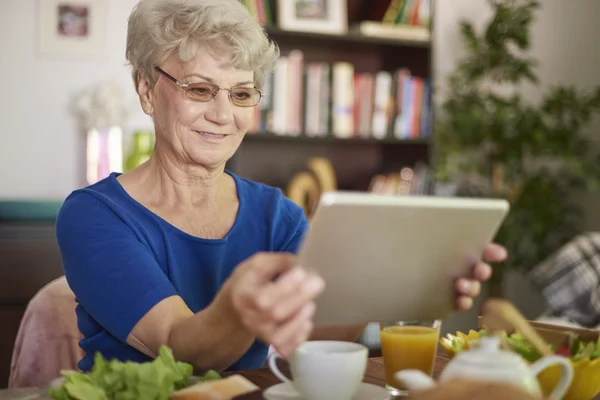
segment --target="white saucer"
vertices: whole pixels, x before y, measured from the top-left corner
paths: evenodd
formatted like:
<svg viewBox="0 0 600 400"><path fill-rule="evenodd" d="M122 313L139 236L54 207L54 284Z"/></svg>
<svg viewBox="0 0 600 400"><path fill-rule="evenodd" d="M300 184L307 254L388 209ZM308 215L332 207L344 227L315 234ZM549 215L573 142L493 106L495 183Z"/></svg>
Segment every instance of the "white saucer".
<svg viewBox="0 0 600 400"><path fill-rule="evenodd" d="M305 400L294 388L291 383L284 382L270 387L263 392L263 396L265 400ZM390 400L390 394L388 390L383 387L363 382L359 387L356 394L352 398L352 400Z"/></svg>

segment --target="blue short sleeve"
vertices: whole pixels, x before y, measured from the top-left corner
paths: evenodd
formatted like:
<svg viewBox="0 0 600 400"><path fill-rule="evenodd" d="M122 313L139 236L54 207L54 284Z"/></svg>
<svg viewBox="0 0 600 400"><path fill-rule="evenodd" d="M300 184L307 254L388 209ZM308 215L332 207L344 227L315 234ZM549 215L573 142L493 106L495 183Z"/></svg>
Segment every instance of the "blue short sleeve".
<svg viewBox="0 0 600 400"><path fill-rule="evenodd" d="M287 198L282 198L283 204L283 208L287 217L287 224L294 228L291 234L286 240L282 247L279 251L290 252L296 254L299 250L305 235L309 228L309 222L304 213L304 210Z"/></svg>
<svg viewBox="0 0 600 400"><path fill-rule="evenodd" d="M126 216L119 214L118 209L112 208L101 202L93 194L83 191L78 191L70 195L61 208L56 224L56 233L67 281L76 295L79 305L107 331L119 340L125 342L132 329L149 310L163 299L177 294L173 285L158 264L150 248L144 243L142 234L136 231L135 226L125 221Z"/></svg>
<svg viewBox="0 0 600 400"><path fill-rule="evenodd" d="M309 226L309 221L305 218L303 218L297 228L296 232L282 250L282 251L286 252L290 252L295 254L298 252Z"/></svg>

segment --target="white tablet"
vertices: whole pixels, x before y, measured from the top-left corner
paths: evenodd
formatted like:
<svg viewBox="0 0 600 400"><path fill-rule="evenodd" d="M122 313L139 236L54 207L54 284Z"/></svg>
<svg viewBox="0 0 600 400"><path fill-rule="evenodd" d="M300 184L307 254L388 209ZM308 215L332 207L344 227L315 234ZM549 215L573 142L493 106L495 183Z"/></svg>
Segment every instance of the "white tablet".
<svg viewBox="0 0 600 400"><path fill-rule="evenodd" d="M325 292L317 299L315 326L339 326L381 321L443 319L455 310L455 280L462 276L470 276L475 262L479 260L486 245L491 242L509 210L508 201L498 199L457 198L383 195L357 192L329 192L322 195L311 221L311 225L298 253L300 265L317 271L326 281Z"/></svg>

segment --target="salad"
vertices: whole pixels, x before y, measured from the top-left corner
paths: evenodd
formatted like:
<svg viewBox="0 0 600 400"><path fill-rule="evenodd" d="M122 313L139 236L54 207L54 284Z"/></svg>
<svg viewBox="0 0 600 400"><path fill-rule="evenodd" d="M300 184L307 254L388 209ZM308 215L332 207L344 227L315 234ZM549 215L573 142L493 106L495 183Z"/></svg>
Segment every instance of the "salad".
<svg viewBox="0 0 600 400"><path fill-rule="evenodd" d="M159 400L167 400L170 393L184 388L199 381L220 379L222 377L216 371L210 370L200 377L193 377L193 368L191 364L176 361L170 348L162 346L156 359L146 363L124 362L116 360L107 361L97 352L93 368L89 373L85 373L74 371L63 371L64 380L57 386L51 386L48 391L48 396L56 400L134 400L138 399Z"/></svg>
<svg viewBox="0 0 600 400"><path fill-rule="evenodd" d="M568 343L562 346L550 345L555 354L569 358L573 361L587 360L593 360L600 357L600 336L596 342L584 342L579 335L570 332ZM451 353L457 353L471 348L479 338L488 334L486 330L482 329L477 331L471 329L468 334L457 332L457 335L448 334L444 337L440 339L440 343L445 349ZM519 332L509 334L501 331L500 336L503 342L507 344L514 351L528 361L533 362L542 357L539 353Z"/></svg>

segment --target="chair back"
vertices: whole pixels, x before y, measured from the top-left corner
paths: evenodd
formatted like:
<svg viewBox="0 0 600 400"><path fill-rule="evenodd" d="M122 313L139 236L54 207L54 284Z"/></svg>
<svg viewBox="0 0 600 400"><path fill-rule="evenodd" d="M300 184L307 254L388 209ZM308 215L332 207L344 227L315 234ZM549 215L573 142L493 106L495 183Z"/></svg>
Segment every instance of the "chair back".
<svg viewBox="0 0 600 400"><path fill-rule="evenodd" d="M27 306L18 331L12 356L9 381L9 388L36 387L41 388L47 385L54 379L60 376L60 371L64 369L77 369L77 364L83 356L83 351L79 346L79 341L82 336L77 327L77 319L75 311L76 304L75 297L68 284L65 277L61 276L47 284L36 293Z"/></svg>

